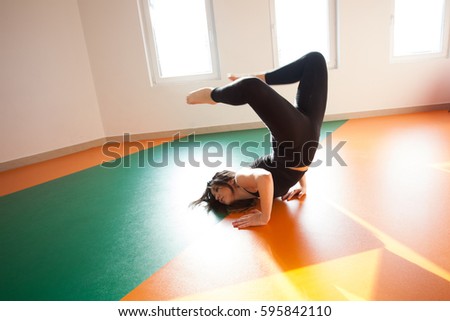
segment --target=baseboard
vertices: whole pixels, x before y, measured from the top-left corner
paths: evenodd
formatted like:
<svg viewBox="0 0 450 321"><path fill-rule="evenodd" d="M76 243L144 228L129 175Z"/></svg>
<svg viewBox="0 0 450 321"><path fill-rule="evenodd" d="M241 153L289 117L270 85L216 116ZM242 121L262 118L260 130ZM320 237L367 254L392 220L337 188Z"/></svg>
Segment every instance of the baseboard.
<svg viewBox="0 0 450 321"><path fill-rule="evenodd" d="M246 123L227 125L213 126L209 127L193 128L176 130L160 132L155 132L135 134L127 134L130 141L148 140L157 139L175 139L180 137L184 137L193 134L198 135L216 133L234 131L255 129L264 128L265 126L263 122L252 122L250 123ZM112 141L123 142L125 136L110 136L106 138L106 141L111 142Z"/></svg>
<svg viewBox="0 0 450 321"><path fill-rule="evenodd" d="M105 142L112 141L123 142L125 136L110 136L71 146L22 158L0 163L0 172L26 166L75 153L83 151L92 148L102 146ZM223 132L264 128L263 122L253 122L251 123L246 123L186 129L159 132L155 132L136 134L132 134L127 137L132 141L143 140L161 139L166 138L171 139L179 137L183 137L194 133L197 135ZM383 116L442 110L446 110L450 111L450 103L432 105L389 109L375 110L326 115L324 121L332 121Z"/></svg>
<svg viewBox="0 0 450 321"><path fill-rule="evenodd" d="M94 140L70 146L54 150L25 157L1 163L0 164L0 172L30 165L37 163L43 162L48 160L72 154L83 151L100 146L101 146L106 142L105 138L101 138Z"/></svg>
<svg viewBox="0 0 450 321"><path fill-rule="evenodd" d="M120 136L111 136L90 141L54 150L0 163L0 172L2 172L42 162L80 152L91 148L95 148L112 141L122 143L125 137L124 135ZM155 132L135 134L131 134L126 138L130 141L148 140L169 139L169 140L187 136L195 133L197 135L242 130L256 129L265 127L264 123L260 122L253 122L251 123L245 123L229 125L215 126L200 128L194 128L159 132Z"/></svg>

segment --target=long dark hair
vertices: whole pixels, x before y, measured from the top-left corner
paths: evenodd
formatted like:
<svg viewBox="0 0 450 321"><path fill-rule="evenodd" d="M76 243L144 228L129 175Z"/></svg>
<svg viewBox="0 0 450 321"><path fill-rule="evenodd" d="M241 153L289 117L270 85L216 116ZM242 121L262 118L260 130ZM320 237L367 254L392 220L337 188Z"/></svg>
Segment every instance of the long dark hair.
<svg viewBox="0 0 450 321"><path fill-rule="evenodd" d="M207 186L202 196L197 200L191 203L191 206L197 206L203 203L208 211L208 212L213 211L220 214L227 214L234 211L243 211L252 207L255 205L256 201L255 199L238 200L229 205L223 204L216 200L212 193L212 187L222 187L229 188L234 194L234 190L230 184L235 178L235 172L227 170L224 170L216 173L211 180L207 182Z"/></svg>

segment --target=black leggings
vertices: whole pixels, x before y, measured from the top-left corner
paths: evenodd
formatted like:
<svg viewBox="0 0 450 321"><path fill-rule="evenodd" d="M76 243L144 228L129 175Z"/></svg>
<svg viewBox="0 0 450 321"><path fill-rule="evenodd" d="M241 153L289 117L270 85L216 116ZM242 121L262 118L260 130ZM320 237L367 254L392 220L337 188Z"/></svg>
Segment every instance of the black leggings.
<svg viewBox="0 0 450 321"><path fill-rule="evenodd" d="M211 97L214 101L234 105L249 104L267 126L271 133L274 150L274 157L279 160L284 158L286 167L298 167L310 165L317 147L326 106L327 96L327 66L324 58L320 53L312 52L285 66L265 74L266 83L254 77L241 78L225 86L216 88L211 92ZM276 85L296 83L300 82L297 90L295 107L268 85Z"/></svg>

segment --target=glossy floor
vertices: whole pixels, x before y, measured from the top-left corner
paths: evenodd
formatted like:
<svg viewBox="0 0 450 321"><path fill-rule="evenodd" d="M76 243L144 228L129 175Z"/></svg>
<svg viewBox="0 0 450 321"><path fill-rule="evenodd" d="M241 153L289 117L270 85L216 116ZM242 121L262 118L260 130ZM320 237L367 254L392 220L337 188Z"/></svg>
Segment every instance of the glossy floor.
<svg viewBox="0 0 450 321"><path fill-rule="evenodd" d="M31 187L6 194L1 198L0 234L2 265L1 299L6 300L328 300L450 300L450 137L450 114L444 111L325 123L323 132L334 132L323 140L314 165L308 172L308 194L306 198L289 202L275 201L272 219L267 226L245 230L234 230L230 222L239 215L232 214L224 218L205 213L201 208L189 209L187 204L200 194L210 176L223 165L237 167L250 160L251 156L265 152L264 144L249 145L244 142L265 142L267 131L259 130L204 135L164 144L125 157L110 166L95 166ZM221 145L224 157L204 158Z"/></svg>

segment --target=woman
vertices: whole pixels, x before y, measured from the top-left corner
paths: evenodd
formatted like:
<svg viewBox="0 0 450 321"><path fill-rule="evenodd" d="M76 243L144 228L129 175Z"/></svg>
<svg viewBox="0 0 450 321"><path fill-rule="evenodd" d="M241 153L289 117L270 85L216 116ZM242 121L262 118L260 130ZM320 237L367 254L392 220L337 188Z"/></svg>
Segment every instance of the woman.
<svg viewBox="0 0 450 321"><path fill-rule="evenodd" d="M217 173L208 184L203 196L192 204L196 205L205 202L209 210L235 210L249 207L254 204L254 199L259 198L261 210L254 209L232 223L238 229L268 224L271 216L273 198L281 196L284 201L305 195L306 187L304 175L312 161L317 147L326 106L327 94L327 66L324 58L320 53L312 52L285 66L270 72L250 77L230 77L231 83L225 86L216 88L202 88L190 93L187 98L187 104L213 104L221 102L231 105L240 105L249 104L269 129L272 136L272 154L259 158L248 168L243 168L236 172L224 171ZM300 82L297 90L295 107L268 85L290 84ZM289 190L299 181L301 189Z"/></svg>

